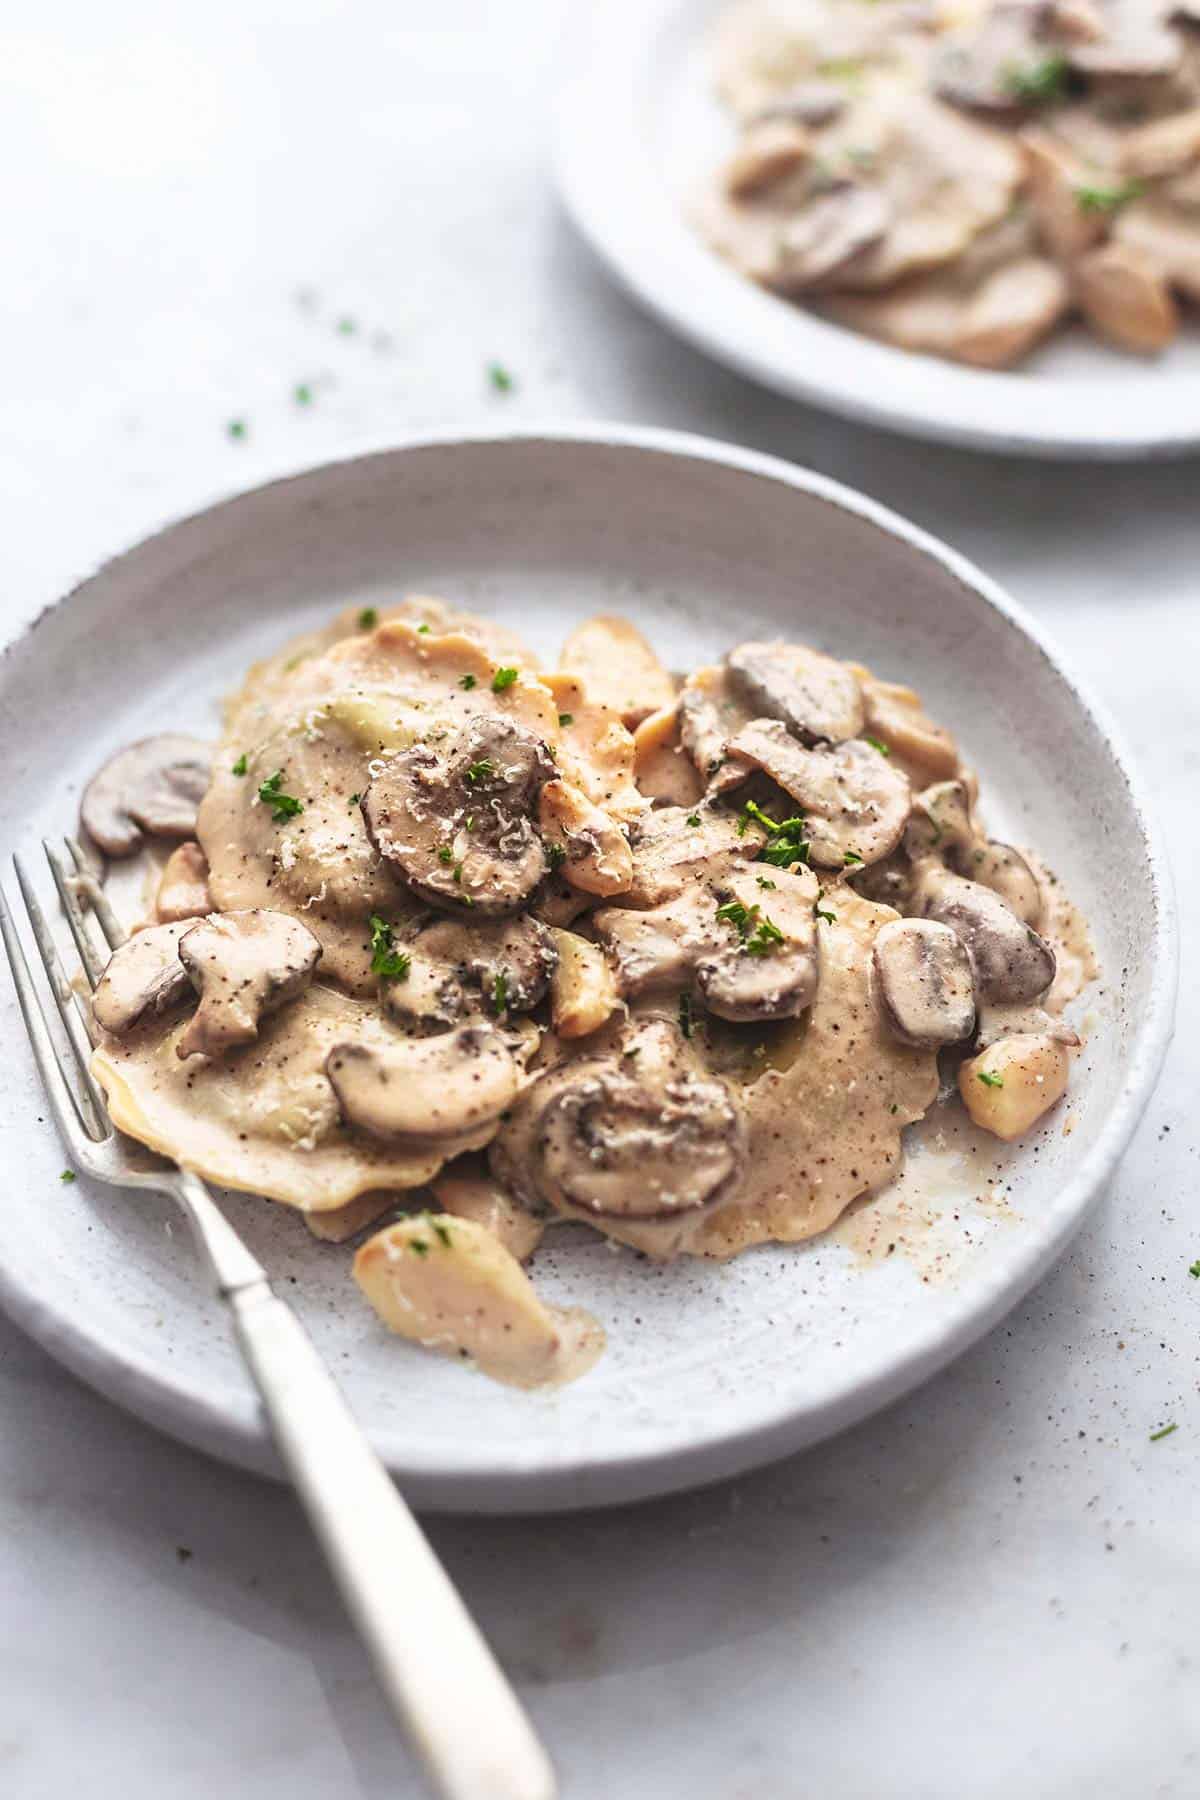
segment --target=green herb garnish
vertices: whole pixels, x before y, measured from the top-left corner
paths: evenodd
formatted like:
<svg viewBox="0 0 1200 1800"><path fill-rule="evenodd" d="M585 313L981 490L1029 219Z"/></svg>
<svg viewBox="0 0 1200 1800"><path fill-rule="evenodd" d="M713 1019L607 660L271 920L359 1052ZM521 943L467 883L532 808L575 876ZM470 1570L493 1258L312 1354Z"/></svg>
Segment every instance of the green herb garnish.
<svg viewBox="0 0 1200 1800"><path fill-rule="evenodd" d="M454 859L453 850L447 846L442 846L438 852L438 858L444 864L450 864Z"/></svg>
<svg viewBox="0 0 1200 1800"><path fill-rule="evenodd" d="M1200 1279L1200 1258L1189 1267L1188 1272L1189 1276Z"/></svg>
<svg viewBox="0 0 1200 1800"><path fill-rule="evenodd" d="M1003 1078L989 1071L977 1071L977 1078L981 1083L990 1088L995 1089L1003 1088L1004 1084Z"/></svg>
<svg viewBox="0 0 1200 1800"><path fill-rule="evenodd" d="M1112 214L1131 201L1139 198L1144 191L1144 184L1136 179L1112 187L1081 185L1075 187L1074 191L1077 204L1084 213Z"/></svg>
<svg viewBox="0 0 1200 1800"><path fill-rule="evenodd" d="M494 1012L498 1015L505 1013L508 1009L508 980L506 971L502 969L497 972L493 980L491 998Z"/></svg>
<svg viewBox="0 0 1200 1800"><path fill-rule="evenodd" d="M303 804L297 797L282 792L282 783L284 779L284 770L279 770L273 776L261 783L258 789L258 799L271 807L273 821L279 823L297 815L303 810Z"/></svg>
<svg viewBox="0 0 1200 1800"><path fill-rule="evenodd" d="M567 851L563 845L551 842L545 844L546 859L551 870L556 870L566 861Z"/></svg>
<svg viewBox="0 0 1200 1800"><path fill-rule="evenodd" d="M558 715L558 722L560 727L568 727L574 723L574 715L569 712L565 712Z"/></svg>
<svg viewBox="0 0 1200 1800"><path fill-rule="evenodd" d="M777 891L777 885L774 881L764 877L759 876L757 879L757 885L760 889L773 891Z"/></svg>
<svg viewBox="0 0 1200 1800"><path fill-rule="evenodd" d="M504 393L510 392L514 386L514 380L511 374L504 366L497 362L491 362L487 368L487 373L490 383L494 390Z"/></svg>
<svg viewBox="0 0 1200 1800"><path fill-rule="evenodd" d="M468 673L459 678L459 687L468 692L477 686L477 678L472 674Z"/></svg>
<svg viewBox="0 0 1200 1800"><path fill-rule="evenodd" d="M860 854L853 850L849 850L844 853L843 862L845 866L851 866L863 864L863 859Z"/></svg>
<svg viewBox="0 0 1200 1800"><path fill-rule="evenodd" d="M245 776L248 768L248 762L247 755L244 751L237 759L232 766L231 771L235 776Z"/></svg>
<svg viewBox="0 0 1200 1800"><path fill-rule="evenodd" d="M244 441L248 434L248 426L246 421L240 418L236 418L229 421L227 425L227 434L232 441Z"/></svg>
<svg viewBox="0 0 1200 1800"><path fill-rule="evenodd" d="M482 758L472 763L466 771L466 779L470 785L476 785L494 772L494 762L488 758Z"/></svg>
<svg viewBox="0 0 1200 1800"><path fill-rule="evenodd" d="M427 1240L419 1238L412 1238L409 1243L409 1247L411 1251L420 1257L426 1257L430 1252L431 1246Z"/></svg>
<svg viewBox="0 0 1200 1800"><path fill-rule="evenodd" d="M696 811L687 816L686 824L690 827L698 827L700 824L700 816Z"/></svg>
<svg viewBox="0 0 1200 1800"><path fill-rule="evenodd" d="M336 329L339 334L345 336L354 335L358 329L356 320L349 316L343 316L338 320Z"/></svg>
<svg viewBox="0 0 1200 1800"><path fill-rule="evenodd" d="M496 670L491 685L492 691L499 693L510 687L517 681L519 672L516 666L503 666Z"/></svg>
<svg viewBox="0 0 1200 1800"><path fill-rule="evenodd" d="M452 1239L448 1226L440 1219L432 1216L429 1221L431 1228L445 1248L452 1248Z"/></svg>
<svg viewBox="0 0 1200 1800"><path fill-rule="evenodd" d="M1004 73L1004 84L1008 92L1018 99L1032 105L1045 105L1061 99L1065 92L1069 68L1066 58L1060 53L1053 53L1027 65L1012 65Z"/></svg>
<svg viewBox="0 0 1200 1800"><path fill-rule="evenodd" d="M678 1019L680 1032L687 1040L693 1037L694 1025L692 1010L692 1001L689 993L685 992L680 995L678 1009Z"/></svg>
<svg viewBox="0 0 1200 1800"><path fill-rule="evenodd" d="M746 801L739 818L739 835L743 835L751 822L755 822L769 833L768 842L760 851L757 860L766 862L776 867L787 868L796 863L807 863L809 849L803 817L798 815L777 822L753 801Z"/></svg>
<svg viewBox="0 0 1200 1800"><path fill-rule="evenodd" d="M378 624L379 616L377 608L373 607L364 607L357 616L357 625L360 630L371 630Z"/></svg>
<svg viewBox="0 0 1200 1800"><path fill-rule="evenodd" d="M759 910L756 906L748 909L741 901L734 900L717 906L716 917L733 924L744 938Z"/></svg>
<svg viewBox="0 0 1200 1800"><path fill-rule="evenodd" d="M747 954L759 957L771 954L776 945L784 942L784 934L776 924L764 914L758 920L753 934L746 943Z"/></svg>
<svg viewBox="0 0 1200 1800"><path fill-rule="evenodd" d="M293 399L296 404L302 406L307 406L311 404L313 397L312 389L308 384L300 383L293 388Z"/></svg>
<svg viewBox="0 0 1200 1800"><path fill-rule="evenodd" d="M837 916L834 912L817 907L815 907L815 917L831 924L836 922Z"/></svg>
<svg viewBox="0 0 1200 1800"><path fill-rule="evenodd" d="M77 1178L76 1172L70 1169L64 1169L60 1175L60 1182L66 1185L72 1184L76 1182Z"/></svg>
<svg viewBox="0 0 1200 1800"><path fill-rule="evenodd" d="M878 752L885 757L890 757L891 753L890 747L882 741L872 736L866 736L864 740L866 742Z"/></svg>
<svg viewBox="0 0 1200 1800"><path fill-rule="evenodd" d="M407 978L411 967L411 956L394 948L394 934L392 925L378 915L372 915L370 921L372 958L371 963L372 972L390 979L403 980Z"/></svg>
<svg viewBox="0 0 1200 1800"><path fill-rule="evenodd" d="M431 630L430 626L427 622L423 622L417 626L418 634L429 634Z"/></svg>
<svg viewBox="0 0 1200 1800"><path fill-rule="evenodd" d="M1178 1428L1177 1424L1173 1423L1149 1435L1149 1442L1157 1442L1175 1432Z"/></svg>
<svg viewBox="0 0 1200 1800"><path fill-rule="evenodd" d="M349 797L348 810L351 811L360 804L361 798L361 794L355 793Z"/></svg>

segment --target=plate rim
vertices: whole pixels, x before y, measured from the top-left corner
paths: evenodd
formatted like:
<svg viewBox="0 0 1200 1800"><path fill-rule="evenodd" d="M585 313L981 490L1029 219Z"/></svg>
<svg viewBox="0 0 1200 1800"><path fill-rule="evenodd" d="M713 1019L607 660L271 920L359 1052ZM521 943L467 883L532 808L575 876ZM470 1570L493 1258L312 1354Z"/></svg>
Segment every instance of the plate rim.
<svg viewBox="0 0 1200 1800"><path fill-rule="evenodd" d="M974 449L1048 460L1149 461L1186 457L1200 448L1200 380L1195 408L1167 427L1129 411L1129 388L1120 381L1093 401L1096 427L1061 429L1052 403L1039 410L1026 384L1038 381L1036 371L988 371L889 346L788 305L721 262L687 225L673 195L669 199L654 160L636 143L635 98L655 39L702 0L609 0L608 7L584 6L564 25L558 48L556 96L552 109L551 167L560 202L582 237L622 288L664 326L717 362L779 394L893 433ZM937 404L909 409L889 396L888 379L923 366L929 371L930 388L960 388L974 399L945 417ZM832 350L841 345L871 367L847 389L820 377ZM1016 417L988 421L989 406L1012 395L1024 403L1000 408ZM786 334L795 339L788 355L759 348ZM602 128L616 111L624 129L605 138ZM666 230L661 255L646 245ZM729 330L726 321L740 314L742 330ZM681 258L695 279L679 279ZM1049 388L1048 401L1060 399L1061 389ZM659 231L644 229L652 214Z"/></svg>
<svg viewBox="0 0 1200 1800"><path fill-rule="evenodd" d="M1178 970L1178 926L1172 874L1155 808L1109 710L1070 674L1042 626L992 578L925 529L839 481L773 456L693 434L652 427L547 422L484 430L453 427L359 448L245 487L175 517L104 561L32 619L18 622L3 640L5 655L97 579L119 576L122 565L168 535L289 486L322 479L359 465L450 447L499 453L511 445L636 450L733 469L832 504L934 562L1027 638L1093 721L1122 777L1144 845L1154 913L1146 952L1151 964L1149 1005L1136 1027L1116 1098L1099 1135L1057 1197L1051 1214L984 1278L963 1285L965 1296L914 1337L902 1355L865 1379L858 1373L809 1404L777 1400L696 1442L656 1441L655 1446L560 1460L523 1457L517 1442L503 1467L494 1460L486 1470L444 1447L416 1459L398 1433L373 1432L376 1448L416 1504L456 1512L562 1511L647 1498L725 1478L834 1435L911 1390L967 1349L1027 1295L1081 1224L1114 1171L1156 1082L1173 1031ZM0 1304L12 1319L59 1361L113 1402L184 1442L262 1474L283 1475L257 1404L229 1391L200 1394L148 1360L118 1353L22 1284L0 1260Z"/></svg>

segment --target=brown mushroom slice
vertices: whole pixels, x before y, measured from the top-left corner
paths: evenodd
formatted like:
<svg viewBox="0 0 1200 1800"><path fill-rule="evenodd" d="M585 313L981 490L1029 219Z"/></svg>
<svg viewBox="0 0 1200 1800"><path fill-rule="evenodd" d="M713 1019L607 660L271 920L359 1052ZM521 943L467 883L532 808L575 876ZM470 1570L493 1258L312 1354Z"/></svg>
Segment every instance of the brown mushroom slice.
<svg viewBox="0 0 1200 1800"><path fill-rule="evenodd" d="M177 954L201 1002L176 1048L181 1060L195 1054L214 1056L257 1038L260 1020L298 996L308 985L323 951L319 941L301 922L287 914L255 909L211 916L181 933Z"/></svg>
<svg viewBox="0 0 1200 1800"><path fill-rule="evenodd" d="M950 733L931 719L925 711L919 695L906 686L879 680L861 665L849 664L859 682L864 704L865 728L863 735L883 743L891 752L932 775L946 777L956 775L959 758L956 744Z"/></svg>
<svg viewBox="0 0 1200 1800"><path fill-rule="evenodd" d="M939 869L925 874L919 892L922 915L949 926L960 937L971 956L976 974L977 993L981 1001L1021 1002L1035 999L1048 989L1055 976L1056 962L1053 950L1031 927L1027 926L998 894L980 884Z"/></svg>
<svg viewBox="0 0 1200 1800"><path fill-rule="evenodd" d="M542 787L556 772L542 740L506 717L479 714L458 732L444 751L422 742L390 759L373 778L361 798L362 815L374 847L414 891L442 906L475 910L486 916L501 916L518 910L547 872L546 850L530 819Z"/></svg>
<svg viewBox="0 0 1200 1800"><path fill-rule="evenodd" d="M589 701L612 709L631 731L648 715L674 702L676 684L643 634L630 620L602 613L577 626L565 642L560 658L560 669L580 679Z"/></svg>
<svg viewBox="0 0 1200 1800"><path fill-rule="evenodd" d="M737 874L715 893L722 940L696 963L696 981L708 1011L735 1023L799 1017L812 1003L818 984L818 955L815 905L820 895L817 880L811 870L778 870L765 877Z"/></svg>
<svg viewBox="0 0 1200 1800"><path fill-rule="evenodd" d="M947 35L935 55L931 71L934 92L952 105L1002 120L1011 120L1024 110L1020 74L1047 61L1047 49L1039 36L1039 14L1035 5L1010 3L990 6L977 26Z"/></svg>
<svg viewBox="0 0 1200 1800"><path fill-rule="evenodd" d="M134 934L112 954L92 997L92 1011L99 1026L115 1036L123 1036L145 1020L162 1015L193 995L191 983L179 956L179 939L192 926L192 920L153 926Z"/></svg>
<svg viewBox="0 0 1200 1800"><path fill-rule="evenodd" d="M745 1118L725 1082L701 1073L676 1027L656 1019L632 1035L620 1055L572 1065L560 1078L539 1116L535 1147L538 1183L545 1193L587 1214L625 1219L665 1217L703 1209L729 1193L742 1170L746 1139Z"/></svg>
<svg viewBox="0 0 1200 1800"><path fill-rule="evenodd" d="M865 717L862 692L856 676L847 665L806 646L778 641L746 642L732 649L725 658L732 685L754 716L781 720L803 743L841 742L861 735Z"/></svg>
<svg viewBox="0 0 1200 1800"><path fill-rule="evenodd" d="M586 893L606 898L627 890L632 878L633 860L628 838L614 819L571 784L557 779L545 782L538 803L539 824L546 846L555 846L562 856L561 871L568 884Z"/></svg>
<svg viewBox="0 0 1200 1800"><path fill-rule="evenodd" d="M912 795L908 778L874 747L856 738L832 748L807 749L798 744L779 720L757 720L730 739L729 760L758 767L797 802L806 818L810 859L817 867L840 870L881 860L900 842L909 813Z"/></svg>
<svg viewBox="0 0 1200 1800"><path fill-rule="evenodd" d="M520 1069L499 1033L489 1026L471 1024L433 1037L401 1039L389 1044L344 1042L332 1047L325 1067L346 1123L378 1139L425 1139L435 1142L473 1132L499 1118L520 1090Z"/></svg>
<svg viewBox="0 0 1200 1800"><path fill-rule="evenodd" d="M944 857L952 851L971 852L977 844L978 836L971 813L970 798L963 780L951 780L932 784L913 797L911 814L904 835L905 850L914 859L932 854Z"/></svg>
<svg viewBox="0 0 1200 1800"><path fill-rule="evenodd" d="M812 146L809 132L797 121L777 117L761 119L748 125L724 172L725 191L735 200L750 198L777 185L803 167L811 153Z"/></svg>
<svg viewBox="0 0 1200 1800"><path fill-rule="evenodd" d="M1030 128L1021 134L1019 141L1024 160L1028 192L1038 234L1047 251L1058 260L1068 262L1085 253L1106 234L1103 212L1080 204L1079 192L1090 184L1086 165L1046 130Z"/></svg>
<svg viewBox="0 0 1200 1800"><path fill-rule="evenodd" d="M964 944L949 926L930 920L900 919L884 924L875 941L872 958L876 989L890 1027L901 1041L918 1048L932 1048L966 1039L973 1030L976 1015L975 984L971 960Z"/></svg>
<svg viewBox="0 0 1200 1800"><path fill-rule="evenodd" d="M974 846L958 860L970 879L983 884L999 894L1024 923L1036 929L1041 922L1044 911L1044 899L1039 881L1025 858L1014 847L995 840L987 840Z"/></svg>
<svg viewBox="0 0 1200 1800"><path fill-rule="evenodd" d="M1077 302L1089 324L1107 341L1132 352L1151 355L1161 352L1176 336L1179 323L1178 312L1167 285L1149 258L1126 243L1110 242L1079 260L1075 270Z"/></svg>
<svg viewBox="0 0 1200 1800"><path fill-rule="evenodd" d="M208 863L198 843L188 841L181 844L172 852L163 868L156 894L155 912L158 922L169 923L202 917L213 910L208 888Z"/></svg>
<svg viewBox="0 0 1200 1800"><path fill-rule="evenodd" d="M665 807L650 813L633 834L633 882L622 897L623 905L650 909L680 895L699 879L716 878L737 864L754 860L766 840L764 832L754 823L744 828L737 815L704 801L693 809Z"/></svg>
<svg viewBox="0 0 1200 1800"><path fill-rule="evenodd" d="M800 211L784 222L775 239L775 262L770 275L771 285L789 294L829 284L865 254L880 244L893 220L888 200L878 188L846 179L814 194Z"/></svg>
<svg viewBox="0 0 1200 1800"><path fill-rule="evenodd" d="M584 1309L563 1309L543 1304L516 1258L493 1234L474 1220L426 1213L398 1221L372 1237L357 1253L354 1264L355 1281L384 1324L396 1334L442 1354L470 1359L486 1374L503 1383L525 1389L559 1386L584 1374L595 1362L604 1348L604 1331Z"/></svg>
<svg viewBox="0 0 1200 1800"><path fill-rule="evenodd" d="M1157 119L1128 133L1123 140L1120 160L1122 173L1135 180L1160 178L1177 174L1200 161L1200 105Z"/></svg>
<svg viewBox="0 0 1200 1800"><path fill-rule="evenodd" d="M619 992L626 998L664 989L677 989L688 984L698 958L713 941L716 902L707 888L699 885L653 909L642 912L620 907L602 909L593 915L592 925L615 970Z"/></svg>
<svg viewBox="0 0 1200 1800"><path fill-rule="evenodd" d="M814 79L801 82L773 97L749 122L753 125L782 122L817 128L831 123L844 112L847 102L846 89L826 80Z"/></svg>
<svg viewBox="0 0 1200 1800"><path fill-rule="evenodd" d="M1192 300L1200 302L1200 192L1194 206L1188 209L1172 204L1164 190L1163 195L1137 201L1121 210L1113 228L1113 236L1116 242L1132 250L1165 281Z"/></svg>
<svg viewBox="0 0 1200 1800"><path fill-rule="evenodd" d="M146 835L179 839L194 838L198 807L207 790L211 771L211 745L193 737L171 733L141 740L112 756L85 788L81 805L81 820L86 833L107 855L118 858L131 855L142 846Z"/></svg>
<svg viewBox="0 0 1200 1800"><path fill-rule="evenodd" d="M512 919L472 921L440 920L424 929L409 944L410 967L404 979L387 982L386 1006L391 1018L423 1026L446 1026L462 1017L466 1005L464 989L477 989L485 1006L496 1015L527 1013L544 998L559 958L552 931L535 919L525 914Z"/></svg>

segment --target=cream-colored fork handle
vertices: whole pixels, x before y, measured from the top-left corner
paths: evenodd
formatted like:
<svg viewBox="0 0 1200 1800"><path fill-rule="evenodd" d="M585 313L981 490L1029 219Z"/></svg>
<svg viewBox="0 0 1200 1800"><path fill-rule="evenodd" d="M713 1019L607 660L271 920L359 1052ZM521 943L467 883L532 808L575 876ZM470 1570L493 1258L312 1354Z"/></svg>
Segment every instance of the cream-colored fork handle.
<svg viewBox="0 0 1200 1800"><path fill-rule="evenodd" d="M183 1204L214 1285L231 1310L236 1339L259 1392L275 1441L357 1627L368 1648L380 1683L443 1800L555 1800L557 1785L551 1765L511 1687L295 1314L272 1290L265 1273L196 1175L183 1171L148 1181L171 1187Z"/></svg>

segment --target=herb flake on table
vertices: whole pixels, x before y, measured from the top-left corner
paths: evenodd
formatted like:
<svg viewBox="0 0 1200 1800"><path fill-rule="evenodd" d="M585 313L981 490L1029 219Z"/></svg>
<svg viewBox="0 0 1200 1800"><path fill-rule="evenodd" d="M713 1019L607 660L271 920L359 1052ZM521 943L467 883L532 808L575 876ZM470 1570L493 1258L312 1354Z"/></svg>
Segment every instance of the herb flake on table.
<svg viewBox="0 0 1200 1800"><path fill-rule="evenodd" d="M365 631L374 629L378 625L379 619L378 609L372 606L362 608L357 616L357 625L359 630Z"/></svg>
<svg viewBox="0 0 1200 1800"><path fill-rule="evenodd" d="M1169 1436L1179 1429L1177 1423L1172 1423L1149 1435L1149 1442L1157 1442Z"/></svg>
<svg viewBox="0 0 1200 1800"><path fill-rule="evenodd" d="M1192 1278L1200 1279L1200 1259L1198 1259L1189 1266L1188 1273Z"/></svg>
<svg viewBox="0 0 1200 1800"><path fill-rule="evenodd" d="M226 428L228 437L233 441L238 442L245 441L248 435L248 425L246 420L241 418L235 418L228 421Z"/></svg>
<svg viewBox="0 0 1200 1800"><path fill-rule="evenodd" d="M508 393L512 391L515 385L514 378L509 370L502 364L496 361L491 361L487 366L487 377L492 388L499 393Z"/></svg>
<svg viewBox="0 0 1200 1800"><path fill-rule="evenodd" d="M298 383L293 387L292 397L295 404L302 407L310 406L314 398L313 391L310 385L306 383Z"/></svg>
<svg viewBox="0 0 1200 1800"><path fill-rule="evenodd" d="M76 1172L70 1169L64 1169L61 1173L59 1178L61 1183L65 1185L69 1185L75 1183L77 1179Z"/></svg>

